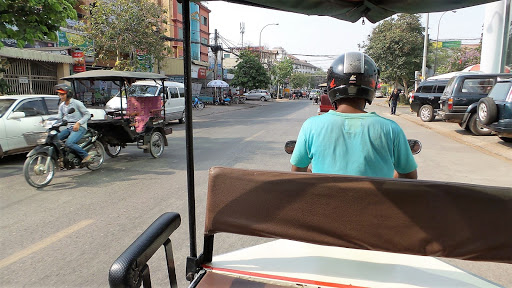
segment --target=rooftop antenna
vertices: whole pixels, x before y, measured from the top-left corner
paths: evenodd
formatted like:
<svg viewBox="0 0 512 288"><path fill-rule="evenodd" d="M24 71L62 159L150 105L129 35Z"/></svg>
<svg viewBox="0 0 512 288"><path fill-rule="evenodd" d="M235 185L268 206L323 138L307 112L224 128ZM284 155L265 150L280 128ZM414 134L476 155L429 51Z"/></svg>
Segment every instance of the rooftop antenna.
<svg viewBox="0 0 512 288"><path fill-rule="evenodd" d="M245 24L246 23L242 22L240 24L240 31L242 39L242 43L241 45L243 49L243 35L245 32Z"/></svg>

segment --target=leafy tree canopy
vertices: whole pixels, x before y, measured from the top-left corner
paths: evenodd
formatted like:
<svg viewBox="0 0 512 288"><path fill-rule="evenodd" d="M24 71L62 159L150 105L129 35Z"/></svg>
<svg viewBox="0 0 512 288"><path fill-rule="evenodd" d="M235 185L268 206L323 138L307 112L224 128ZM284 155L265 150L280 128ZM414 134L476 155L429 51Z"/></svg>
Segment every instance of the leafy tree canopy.
<svg viewBox="0 0 512 288"><path fill-rule="evenodd" d="M241 51L238 64L235 66L234 73L234 77L231 82L232 86L236 86L246 88L250 90L259 88L263 88L267 87L270 83L270 78L262 64L259 61L257 57L248 51Z"/></svg>
<svg viewBox="0 0 512 288"><path fill-rule="evenodd" d="M414 79L414 71L421 71L424 38L423 33L424 29L421 24L419 15L399 14L396 18L392 17L381 22L376 26L368 37L366 42L361 46L364 50L376 63L381 70L381 79L385 82L397 84L400 83L407 89Z"/></svg>
<svg viewBox="0 0 512 288"><path fill-rule="evenodd" d="M307 86L310 81L311 76L306 74L300 73L295 73L291 75L290 79L290 83L291 87L298 89L301 89Z"/></svg>
<svg viewBox="0 0 512 288"><path fill-rule="evenodd" d="M436 73L437 74L442 74L456 71L460 71L470 66L480 63L481 47L481 43L479 46L474 48L468 47L442 48L438 48L437 55L438 56L434 57L436 47L431 49L433 55L428 58L433 59L432 62L433 63L437 62ZM434 58L438 59L436 62Z"/></svg>
<svg viewBox="0 0 512 288"><path fill-rule="evenodd" d="M29 0L0 0L0 39L13 39L17 41L18 47L23 48L27 42L33 45L35 40L47 40L57 41L57 36L55 32L61 27L66 27L66 19L77 19L77 14L74 7L76 0ZM4 46L0 41L0 47Z"/></svg>
<svg viewBox="0 0 512 288"><path fill-rule="evenodd" d="M122 70L136 70L140 67L137 55L144 55L149 56L156 60L160 60L164 58L167 47L164 40L160 36L166 32L163 28L166 22L165 15L165 11L155 3L148 0L99 0L93 5L81 7L90 13L85 17L86 22L82 27L85 36L94 42L94 47L98 59L103 60L116 60L116 65L113 69Z"/></svg>
<svg viewBox="0 0 512 288"><path fill-rule="evenodd" d="M276 65L272 66L271 75L273 76L274 84L278 86L280 86L284 84L286 80L287 79L292 75L293 69L293 61L290 59L284 59L284 60L277 63Z"/></svg>
<svg viewBox="0 0 512 288"><path fill-rule="evenodd" d="M316 71L316 72L310 75L309 79L309 83L308 83L310 88L315 88L320 84L325 83L327 78L327 75L325 71Z"/></svg>

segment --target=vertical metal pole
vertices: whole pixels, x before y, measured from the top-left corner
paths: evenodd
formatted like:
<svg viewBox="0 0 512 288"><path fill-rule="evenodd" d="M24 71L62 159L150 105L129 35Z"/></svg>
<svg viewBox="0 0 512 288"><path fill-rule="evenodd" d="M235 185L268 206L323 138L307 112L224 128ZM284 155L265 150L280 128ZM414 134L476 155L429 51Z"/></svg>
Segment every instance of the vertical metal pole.
<svg viewBox="0 0 512 288"><path fill-rule="evenodd" d="M190 0L182 0L183 21L184 29L183 27L184 74L185 90L186 136L186 149L187 171L188 202L189 218L190 255L192 257L197 257L195 205L194 165L193 150L193 137L192 114L192 93L191 70L191 54L190 31Z"/></svg>
<svg viewBox="0 0 512 288"><path fill-rule="evenodd" d="M427 13L426 16L426 24L425 29L424 46L423 56L422 69L422 81L424 81L428 78L427 77L426 67L428 50L429 38L429 13Z"/></svg>
<svg viewBox="0 0 512 288"><path fill-rule="evenodd" d="M510 22L511 0L506 0L504 4L504 14L503 21L504 25L503 34L503 40L501 54L500 68L499 72L504 74L506 64L509 59L507 59L509 39L510 31L511 27L510 26Z"/></svg>

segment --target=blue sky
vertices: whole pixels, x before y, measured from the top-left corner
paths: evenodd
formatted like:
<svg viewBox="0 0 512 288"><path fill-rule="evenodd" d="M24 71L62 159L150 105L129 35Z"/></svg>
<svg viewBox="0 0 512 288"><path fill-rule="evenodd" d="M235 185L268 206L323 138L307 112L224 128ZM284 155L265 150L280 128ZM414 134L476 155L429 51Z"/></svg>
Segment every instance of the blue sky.
<svg viewBox="0 0 512 288"><path fill-rule="evenodd" d="M220 1L204 1L203 3L211 10L210 17L210 32L213 33L216 28L219 34L230 41L230 45L241 45L240 23L245 22L245 31L243 39L243 45L257 46L261 31L261 43L269 48L281 46L289 53L293 54L314 55L338 55L345 52L358 50L358 45L366 39L375 25L366 20L366 25L362 25L361 21L354 23L347 22L327 17L310 16L233 4ZM477 43L481 35L485 12L485 4L473 7L458 9L456 13L447 12L441 19L439 27L439 40L455 40L460 39L465 43ZM332 57L309 57L297 55L298 58L303 59L319 67L326 69L332 61ZM430 39L436 39L439 20L442 13L431 13L429 19L429 27ZM265 25L271 23L279 23L279 26L269 26L260 31ZM425 25L425 15L422 15L423 25Z"/></svg>

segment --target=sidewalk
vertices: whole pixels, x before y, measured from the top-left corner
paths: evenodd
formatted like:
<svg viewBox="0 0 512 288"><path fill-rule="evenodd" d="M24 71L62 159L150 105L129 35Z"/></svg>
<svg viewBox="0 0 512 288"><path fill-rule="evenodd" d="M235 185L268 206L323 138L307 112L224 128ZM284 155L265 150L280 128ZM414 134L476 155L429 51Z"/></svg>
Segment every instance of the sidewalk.
<svg viewBox="0 0 512 288"><path fill-rule="evenodd" d="M431 122L424 122L417 116L415 112L410 112L409 105L397 106L397 116L421 126L434 131L444 136L471 147L482 152L505 160L512 161L512 145L509 143L502 142L497 136L476 136L459 127L457 123L449 123L439 120ZM376 104L383 107L388 107L386 102L376 101Z"/></svg>
<svg viewBox="0 0 512 288"><path fill-rule="evenodd" d="M204 109L202 110L193 109L193 117L203 117L207 115L223 113L236 110L248 109L256 107L269 105L275 102L279 102L290 101L287 99L274 99L271 101L247 101L244 103L239 104L223 105L216 105L210 104L206 105Z"/></svg>

